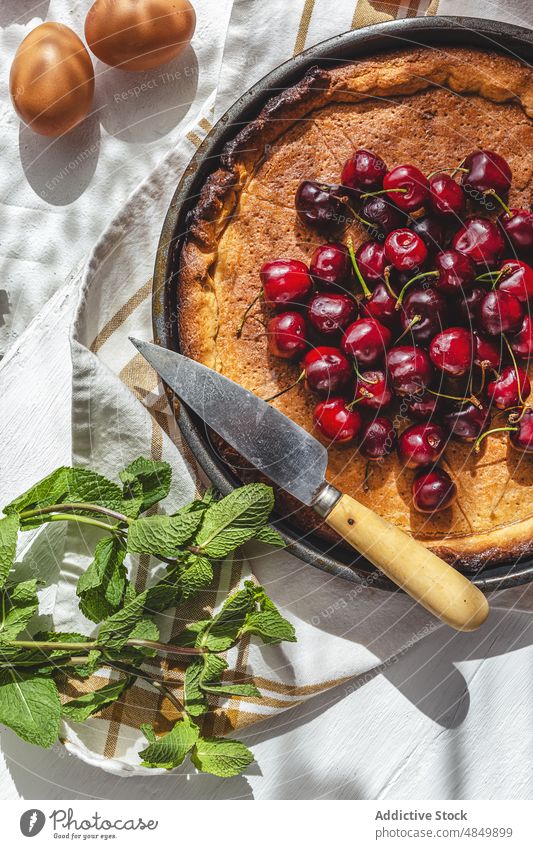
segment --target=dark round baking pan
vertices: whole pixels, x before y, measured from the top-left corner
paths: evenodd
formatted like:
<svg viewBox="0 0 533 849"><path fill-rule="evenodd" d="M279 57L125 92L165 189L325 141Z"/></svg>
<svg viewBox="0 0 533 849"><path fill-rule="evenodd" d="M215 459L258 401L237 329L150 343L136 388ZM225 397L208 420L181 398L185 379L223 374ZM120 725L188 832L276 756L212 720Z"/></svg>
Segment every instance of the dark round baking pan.
<svg viewBox="0 0 533 849"><path fill-rule="evenodd" d="M299 80L310 67L331 65L406 46L461 45L481 47L519 58L529 64L533 56L533 33L525 29L503 23L472 18L439 17L409 19L376 25L341 34L312 47L274 70L250 88L221 118L201 144L179 182L165 219L156 256L153 292L153 325L155 342L175 350L180 349L177 326L180 305L175 300L173 281L178 266L181 241L187 230L187 213L194 206L206 177L217 168L222 149L247 122L255 118L268 99ZM366 561L342 544L330 545L314 532L304 534L279 518L275 524L285 538L292 553L306 562L330 574L356 583L395 589L393 585ZM204 424L183 405L176 406L181 431L196 459L217 488L225 495L241 482L232 469L222 458ZM488 564L471 579L486 591L524 584L533 580L533 558L494 565ZM166 389L172 399L171 389Z"/></svg>

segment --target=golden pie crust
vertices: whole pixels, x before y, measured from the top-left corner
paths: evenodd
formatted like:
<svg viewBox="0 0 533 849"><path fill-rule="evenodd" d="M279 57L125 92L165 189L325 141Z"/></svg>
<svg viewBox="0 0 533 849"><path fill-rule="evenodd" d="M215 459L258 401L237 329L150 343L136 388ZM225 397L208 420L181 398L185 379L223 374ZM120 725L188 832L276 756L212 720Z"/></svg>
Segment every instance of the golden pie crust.
<svg viewBox="0 0 533 849"><path fill-rule="evenodd" d="M473 148L489 148L507 157L513 172L510 206L528 205L533 197L533 72L519 62L489 51L439 47L398 51L328 69L312 68L299 83L269 101L256 119L244 127L224 151L218 168L205 182L197 204L190 215L188 233L182 248L177 288L181 350L266 398L292 383L299 368L270 356L261 324L252 317L238 339L236 329L245 308L259 291L259 268L265 260L282 257L309 261L313 249L325 240L300 223L294 209L294 194L301 178L338 182L342 165L356 147L376 150L390 165L411 162L427 173L457 162ZM469 569L533 553L533 461L512 450L505 435L486 438L481 454L473 456L471 446L451 441L444 456L458 487L458 499L453 506L430 517L413 511L411 501L412 472L403 470L394 455L372 469L367 492L364 486L365 462L353 446L329 449L328 480L411 534L446 559ZM305 428L313 431L312 411L317 400L300 386L272 403ZM306 531L314 527L329 540L332 535L313 512L278 491L278 509ZM241 468L241 478L249 476L236 454L221 445L225 458ZM350 233L356 245L368 238L363 228L354 225L342 238ZM261 318L262 308L258 303L254 314Z"/></svg>

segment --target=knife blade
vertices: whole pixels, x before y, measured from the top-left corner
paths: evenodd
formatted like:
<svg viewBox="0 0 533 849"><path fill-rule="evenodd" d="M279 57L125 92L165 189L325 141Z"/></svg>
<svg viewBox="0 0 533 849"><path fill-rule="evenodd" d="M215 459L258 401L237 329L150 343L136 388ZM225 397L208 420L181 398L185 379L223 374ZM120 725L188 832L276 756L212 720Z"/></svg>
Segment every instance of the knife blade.
<svg viewBox="0 0 533 849"><path fill-rule="evenodd" d="M256 468L300 501L309 506L313 504L324 485L328 459L327 450L318 440L274 407L219 373L189 358L154 344L131 339L136 348L183 402Z"/></svg>
<svg viewBox="0 0 533 849"><path fill-rule="evenodd" d="M486 598L467 578L401 529L383 519L366 506L340 491L326 481L327 451L319 441L275 408L219 373L178 353L129 337L136 348L180 398L228 443L272 481L315 510L347 542L434 615L458 630L471 631L477 629L490 613Z"/></svg>

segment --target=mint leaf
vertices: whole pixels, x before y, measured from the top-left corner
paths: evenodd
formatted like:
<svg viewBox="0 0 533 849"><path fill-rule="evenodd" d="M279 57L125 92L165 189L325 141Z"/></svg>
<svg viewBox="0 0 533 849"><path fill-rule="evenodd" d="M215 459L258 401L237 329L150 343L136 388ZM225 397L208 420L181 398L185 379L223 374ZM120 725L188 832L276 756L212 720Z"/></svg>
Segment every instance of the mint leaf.
<svg viewBox="0 0 533 849"><path fill-rule="evenodd" d="M124 561L126 550L123 541L116 537L105 537L98 541L95 550L94 559L87 569L80 577L75 591L80 599L80 609L85 616L94 622L99 622L111 615L119 608L122 602L127 580L127 575Z"/></svg>
<svg viewBox="0 0 533 849"><path fill-rule="evenodd" d="M0 643L14 640L20 632L24 630L38 608L38 600L36 592L37 581L33 579L14 585L7 585L0 593Z"/></svg>
<svg viewBox="0 0 533 849"><path fill-rule="evenodd" d="M13 565L16 554L16 548L19 525L19 520L17 515L9 515L4 518L0 519L0 588L4 585L8 575Z"/></svg>
<svg viewBox="0 0 533 849"><path fill-rule="evenodd" d="M271 525L267 525L259 529L254 538L264 543L277 547L286 547L285 541L281 535Z"/></svg>
<svg viewBox="0 0 533 849"><path fill-rule="evenodd" d="M0 723L9 727L25 741L46 748L51 747L58 738L61 710L59 696L55 683L51 678L39 673L31 672L16 672L12 670L0 671Z"/></svg>
<svg viewBox="0 0 533 849"><path fill-rule="evenodd" d="M200 658L190 663L186 670L184 686L184 703L186 711L192 716L198 716L208 711L209 707L205 694L206 687L219 681L221 675L228 665L223 658L213 654L207 654Z"/></svg>
<svg viewBox="0 0 533 849"><path fill-rule="evenodd" d="M83 694L63 704L61 709L62 715L72 720L82 722L95 713L100 711L114 702L120 697L124 690L134 682L135 678L133 675L129 677L109 684L95 691Z"/></svg>
<svg viewBox="0 0 533 849"><path fill-rule="evenodd" d="M220 501L212 503L204 514L203 522L196 539L196 543L207 555L218 559L224 557L236 548L255 536L265 524L272 510L274 501L272 488L262 484L250 484L235 490Z"/></svg>
<svg viewBox="0 0 533 849"><path fill-rule="evenodd" d="M212 621L211 619L204 619L190 624L170 641L171 644L182 646L196 647L200 645L200 641L203 634L210 625Z"/></svg>
<svg viewBox="0 0 533 849"><path fill-rule="evenodd" d="M178 577L178 582L180 590L181 600L185 601L189 600L202 590L210 586L213 580L213 569L210 562L207 558L196 555L189 555L186 567L180 570Z"/></svg>
<svg viewBox="0 0 533 849"><path fill-rule="evenodd" d="M241 773L254 759L250 750L243 744L237 741L220 738L200 738L196 744L191 754L191 759L195 766L201 771L213 774L220 777L230 777Z"/></svg>
<svg viewBox="0 0 533 849"><path fill-rule="evenodd" d="M123 495L126 502L133 500L136 506L134 515L139 512L143 512L167 496L170 489L172 473L170 465L166 462L150 460L140 457L128 465L120 474L120 478L124 485Z"/></svg>
<svg viewBox="0 0 533 849"><path fill-rule="evenodd" d="M170 607L175 607L180 596L180 591L175 572L172 572L147 590L147 594L145 608L150 613L154 613L161 612Z"/></svg>
<svg viewBox="0 0 533 849"><path fill-rule="evenodd" d="M78 677L83 679L90 678L103 663L102 652L96 649L93 649L88 652L86 663L84 664L78 664L75 666L71 667L70 672Z"/></svg>
<svg viewBox="0 0 533 849"><path fill-rule="evenodd" d="M255 609L254 586L248 581L244 588L228 598L220 611L213 619L211 625L201 637L200 644L212 651L224 651L232 645L238 637L249 613Z"/></svg>
<svg viewBox="0 0 533 849"><path fill-rule="evenodd" d="M68 474L71 470L67 467L60 467L47 476L15 499L3 509L6 514L12 514L19 513L25 510L34 509L51 505L60 502L64 497L68 488Z"/></svg>
<svg viewBox="0 0 533 849"><path fill-rule="evenodd" d="M199 728L186 717L176 722L171 731L150 744L140 752L140 756L143 760L142 765L146 767L171 769L180 765L189 751L190 752L199 737Z"/></svg>
<svg viewBox="0 0 533 849"><path fill-rule="evenodd" d="M118 650L122 649L143 616L147 593L148 592L144 591L128 604L108 618L103 622L97 637L99 645Z"/></svg>
<svg viewBox="0 0 533 849"><path fill-rule="evenodd" d="M201 679L204 669L203 659L198 659L190 663L187 667L184 680L184 705L186 712L192 716L199 716L205 713L210 709L206 698L200 686Z"/></svg>
<svg viewBox="0 0 533 849"><path fill-rule="evenodd" d="M296 642L296 638L294 628L277 610L251 613L247 618L240 635L248 633L260 636L263 642L270 644L278 643L282 641Z"/></svg>
<svg viewBox="0 0 533 849"><path fill-rule="evenodd" d="M141 731L149 743L153 743L156 742L157 738L152 726L148 723L143 723L139 726Z"/></svg>
<svg viewBox="0 0 533 849"><path fill-rule="evenodd" d="M80 467L61 467L42 480L12 502L4 509L5 513L10 514L52 506L58 503L73 502L77 503L81 502L94 503L116 510L120 510L122 503L122 491L120 487L92 470ZM26 529L35 528L47 520L47 516L36 516L28 518L21 519L21 528Z"/></svg>
<svg viewBox="0 0 533 849"><path fill-rule="evenodd" d="M238 696L261 697L260 691L252 684L223 684L202 685L202 691L218 697L233 696Z"/></svg>
<svg viewBox="0 0 533 849"><path fill-rule="evenodd" d="M158 515L140 518L132 521L129 527L127 546L129 552L134 553L161 554L168 557L174 557L179 547L189 541L196 531L202 519L202 512L195 512L179 514L173 517L164 515Z"/></svg>

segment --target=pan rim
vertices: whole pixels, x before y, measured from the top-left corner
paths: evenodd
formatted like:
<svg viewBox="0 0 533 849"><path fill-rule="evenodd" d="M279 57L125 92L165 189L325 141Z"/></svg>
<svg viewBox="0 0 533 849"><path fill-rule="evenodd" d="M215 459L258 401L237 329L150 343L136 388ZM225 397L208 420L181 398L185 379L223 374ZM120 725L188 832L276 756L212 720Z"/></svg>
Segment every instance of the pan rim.
<svg viewBox="0 0 533 849"><path fill-rule="evenodd" d="M203 184L206 177L215 167L224 144L235 135L234 124L251 120L274 91L292 85L311 65L340 63L353 57L388 51L403 44L434 45L465 43L512 55L527 63L533 56L533 31L510 24L467 17L437 17L406 19L382 23L340 34L319 43L274 69L250 88L224 113L201 143L178 183L166 214L157 250L153 282L152 303L153 336L156 343L179 350L176 321L178 305L172 302L171 292L176 263L187 214L197 195L192 189ZM345 546L330 546L311 532L308 539L290 525L274 520L275 525L287 542L287 550L304 562L334 577L339 577L362 586L368 585L392 591L398 589L362 558L350 558L350 552ZM213 451L204 427L184 405L179 405L177 416L181 432L199 465L221 493L226 494L241 483ZM469 575L474 584L487 592L533 582L533 557L486 566L478 573ZM175 410L177 398L165 384L165 390Z"/></svg>

